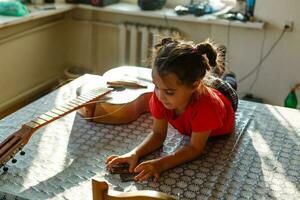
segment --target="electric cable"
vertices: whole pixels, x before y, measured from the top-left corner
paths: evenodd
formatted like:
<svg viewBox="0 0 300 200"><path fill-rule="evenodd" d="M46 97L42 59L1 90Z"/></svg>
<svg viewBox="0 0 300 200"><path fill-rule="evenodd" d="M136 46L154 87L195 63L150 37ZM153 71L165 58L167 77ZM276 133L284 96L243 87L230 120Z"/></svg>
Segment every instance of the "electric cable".
<svg viewBox="0 0 300 200"><path fill-rule="evenodd" d="M165 10L163 14L164 16L165 26L169 29L170 29L169 20L167 16L167 15Z"/></svg>
<svg viewBox="0 0 300 200"><path fill-rule="evenodd" d="M225 59L226 58L225 62L228 63L229 63L228 60L230 53L230 45L231 29L231 21L228 22L227 31L227 38L226 51L226 55ZM226 67L228 70L229 72L230 70L230 69L229 65L226 65Z"/></svg>
<svg viewBox="0 0 300 200"><path fill-rule="evenodd" d="M266 35L266 31L264 28L263 35L263 39L260 52L260 60L258 70L256 71L256 75L250 86L247 91L246 94L249 93L250 89L251 91L252 89L253 88L255 84L258 79L261 68L262 61L261 63L261 61L263 57L263 51L265 44Z"/></svg>
<svg viewBox="0 0 300 200"><path fill-rule="evenodd" d="M281 33L277 40L275 41L267 53L259 62L250 72L245 75L240 79L239 78L238 83L240 83L249 77L258 69L262 67L262 64L268 57L272 52L273 50L277 45L283 36L286 32L286 29L284 29Z"/></svg>

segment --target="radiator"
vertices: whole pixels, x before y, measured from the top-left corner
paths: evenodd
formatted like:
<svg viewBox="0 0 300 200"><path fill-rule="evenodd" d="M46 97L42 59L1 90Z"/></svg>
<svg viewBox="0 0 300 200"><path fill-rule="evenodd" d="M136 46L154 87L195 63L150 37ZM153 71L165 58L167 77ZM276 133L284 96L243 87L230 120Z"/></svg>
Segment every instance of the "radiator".
<svg viewBox="0 0 300 200"><path fill-rule="evenodd" d="M148 58L151 56L153 47L160 39L164 37L179 36L179 32L173 28L162 27L138 24L124 23L119 25L119 30L120 28L119 35L119 59L120 65L131 65L138 66L149 67Z"/></svg>

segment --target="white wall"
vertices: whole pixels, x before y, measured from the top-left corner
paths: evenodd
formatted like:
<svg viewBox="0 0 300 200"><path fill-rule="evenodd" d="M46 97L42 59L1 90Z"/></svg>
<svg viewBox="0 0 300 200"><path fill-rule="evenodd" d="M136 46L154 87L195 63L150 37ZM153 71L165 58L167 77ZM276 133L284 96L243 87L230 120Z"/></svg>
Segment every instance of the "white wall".
<svg viewBox="0 0 300 200"><path fill-rule="evenodd" d="M248 90L252 82L255 78L255 72L250 78L239 84L239 92L241 97L246 91L264 99L268 103L282 105L290 87L300 82L300 77L299 73L300 67L300 58L299 54L300 50L300 35L299 31L300 19L300 4L299 0L256 0L255 15L258 19L264 20L267 24L264 30L259 30L243 28L229 28L230 32L228 37L228 27L215 25L211 26L197 25L193 23L188 23L180 26L186 34L189 39L198 41L209 36L217 42L225 44L228 48L228 60L230 69L236 73L239 79L252 70L259 62L261 48L265 31L265 44L263 50L263 55L265 55L272 45L277 39L281 33L284 21L289 20L294 21L294 31L286 33L270 55L262 65L258 79L252 89ZM186 0L175 1L181 3L190 2ZM204 29L208 30L209 34L205 34ZM176 2L168 0L168 4ZM176 23L170 23L176 27ZM135 0L126 0L130 2Z"/></svg>
<svg viewBox="0 0 300 200"><path fill-rule="evenodd" d="M268 103L281 105L291 86L300 81L299 68L300 36L299 32L300 14L300 4L298 0L257 0L255 14L259 18L267 22L265 30L230 27L204 24L169 21L169 25L177 27L184 33L187 39L200 42L209 37L220 43L225 44L228 48L228 66L240 78L253 69L259 61L264 32L266 36L264 50L264 55L281 33L281 26L286 19L294 21L294 31L286 33L269 57L263 64L259 77L251 91L247 91L254 76L239 84L239 94L250 92L257 96L262 98ZM41 84L58 75L68 66L76 65L86 67L101 73L112 67L118 65L118 28L96 26L82 23L72 22L62 24L7 42L0 45L0 84L2 88L7 85L12 89L1 91L0 105L36 86ZM166 25L163 20L112 14L78 10L74 12L79 18L97 20L115 24L121 23L125 21L140 22L147 24ZM0 39L10 34L46 22L42 20L36 21L0 30ZM48 21L54 20L47 17Z"/></svg>
<svg viewBox="0 0 300 200"><path fill-rule="evenodd" d="M274 104L282 105L285 98L291 86L300 81L299 71L300 69L299 63L300 59L298 53L300 50L300 32L299 34L300 15L299 11L300 7L300 2L297 0L287 0L283 1L279 0L257 0L255 14L258 18L268 22L265 30L266 38L263 51L264 56L281 33L284 21L287 20L292 20L294 23L294 31L286 33L270 55L262 65L259 77L253 88L250 92L258 96L264 98L268 102ZM238 77L241 77L255 67L259 61L260 50L263 38L263 30L259 31L246 31L240 32L237 30L232 30L230 50L231 65L233 70L237 72ZM254 74L250 79L240 84L240 92L246 92L250 83L254 78Z"/></svg>
<svg viewBox="0 0 300 200"><path fill-rule="evenodd" d="M54 83L57 78L61 75L63 70L66 66L65 58L66 58L67 36L67 30L65 20L60 20L60 15L40 20L37 20L19 25L0 29L0 87L2 88L0 98L0 112L4 110L37 94Z"/></svg>

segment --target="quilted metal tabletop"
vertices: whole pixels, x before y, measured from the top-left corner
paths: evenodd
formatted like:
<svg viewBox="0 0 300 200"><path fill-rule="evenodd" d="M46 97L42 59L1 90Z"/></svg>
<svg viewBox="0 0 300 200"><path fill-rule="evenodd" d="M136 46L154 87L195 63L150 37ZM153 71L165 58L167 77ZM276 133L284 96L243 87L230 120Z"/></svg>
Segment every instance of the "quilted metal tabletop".
<svg viewBox="0 0 300 200"><path fill-rule="evenodd" d="M8 163L9 172L0 172L0 199L61 199L84 200L92 199L91 186L91 178L106 180L109 184L110 188L121 191L129 191L145 189L152 189L177 196L181 199L300 199L300 111L263 104L241 101L236 116L236 132L229 136L214 138L210 138L203 154L196 160L182 165L163 173L158 182L146 181L141 183L131 182L121 182L119 176L110 174L106 169L104 161L108 155L125 153L133 148L142 141L151 130L152 122L150 114L143 114L134 122L124 125L108 125L90 122L84 119L76 112L71 113L57 120L42 128L38 129L24 149L26 153L24 156L16 155L17 164ZM21 125L29 121L34 117L46 112L59 105L75 97L75 89L87 80L89 75L85 75L28 105L0 121L0 141L19 129ZM189 138L179 134L170 126L164 147L143 159L149 159L171 153L184 144L188 143Z"/></svg>

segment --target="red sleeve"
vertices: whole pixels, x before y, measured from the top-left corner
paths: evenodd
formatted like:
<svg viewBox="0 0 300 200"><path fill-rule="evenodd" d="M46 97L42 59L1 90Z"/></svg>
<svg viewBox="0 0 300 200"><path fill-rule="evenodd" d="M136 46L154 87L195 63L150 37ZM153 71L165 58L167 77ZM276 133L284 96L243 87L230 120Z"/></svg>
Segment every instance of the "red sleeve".
<svg viewBox="0 0 300 200"><path fill-rule="evenodd" d="M197 109L195 109L192 118L192 132L212 131L213 130L221 128L223 125L222 115L223 112L221 111L219 106L223 106L218 104L222 103L217 101L213 102L211 101L212 99L210 101L202 102L202 103L198 105Z"/></svg>
<svg viewBox="0 0 300 200"><path fill-rule="evenodd" d="M152 116L158 119L161 119L165 118L164 110L165 110L163 105L158 99L154 91L151 97L149 102L149 106L150 112Z"/></svg>

